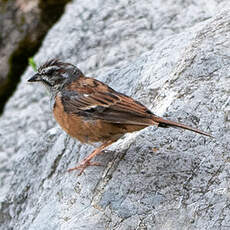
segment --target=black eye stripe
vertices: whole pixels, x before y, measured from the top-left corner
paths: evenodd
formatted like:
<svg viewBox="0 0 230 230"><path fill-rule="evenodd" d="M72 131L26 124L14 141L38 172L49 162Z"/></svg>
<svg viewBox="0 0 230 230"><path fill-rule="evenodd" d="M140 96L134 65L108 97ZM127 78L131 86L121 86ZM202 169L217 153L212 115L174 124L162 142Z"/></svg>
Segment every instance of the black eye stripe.
<svg viewBox="0 0 230 230"><path fill-rule="evenodd" d="M49 69L46 73L46 75L50 75L54 73L54 69Z"/></svg>
<svg viewBox="0 0 230 230"><path fill-rule="evenodd" d="M43 82L51 87L53 86L50 82L44 79L42 79Z"/></svg>

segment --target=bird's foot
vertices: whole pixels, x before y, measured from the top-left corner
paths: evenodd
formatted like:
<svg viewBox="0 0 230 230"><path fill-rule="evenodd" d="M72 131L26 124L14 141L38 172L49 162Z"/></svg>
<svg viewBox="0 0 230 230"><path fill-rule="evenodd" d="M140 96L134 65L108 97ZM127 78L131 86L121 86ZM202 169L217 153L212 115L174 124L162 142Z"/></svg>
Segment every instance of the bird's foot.
<svg viewBox="0 0 230 230"><path fill-rule="evenodd" d="M68 169L68 173L69 172L76 170L80 170L79 174L77 175L80 176L88 166L101 166L101 163L97 162L91 162L91 161L87 159L85 160L84 160L77 166L73 168Z"/></svg>

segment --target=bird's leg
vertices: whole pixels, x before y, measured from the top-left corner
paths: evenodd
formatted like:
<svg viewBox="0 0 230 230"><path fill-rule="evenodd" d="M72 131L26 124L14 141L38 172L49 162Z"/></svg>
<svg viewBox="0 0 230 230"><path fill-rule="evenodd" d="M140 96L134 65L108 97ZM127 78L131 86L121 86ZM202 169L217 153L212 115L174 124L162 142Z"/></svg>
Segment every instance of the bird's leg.
<svg viewBox="0 0 230 230"><path fill-rule="evenodd" d="M68 169L68 172L72 172L71 171L80 169L79 177L82 174L85 169L89 166L98 166L102 165L98 162L91 162L91 159L102 152L107 146L111 145L114 141L110 140L106 142L101 145L97 148L87 157L82 161L81 161L79 165L73 168Z"/></svg>

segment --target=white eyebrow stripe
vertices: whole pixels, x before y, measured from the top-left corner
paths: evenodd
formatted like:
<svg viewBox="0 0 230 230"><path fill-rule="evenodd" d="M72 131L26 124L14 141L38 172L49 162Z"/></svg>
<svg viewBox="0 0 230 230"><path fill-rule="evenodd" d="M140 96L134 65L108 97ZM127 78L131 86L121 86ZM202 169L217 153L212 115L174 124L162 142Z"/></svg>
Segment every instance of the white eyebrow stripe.
<svg viewBox="0 0 230 230"><path fill-rule="evenodd" d="M43 74L44 74L50 70L50 69L57 70L61 68L58 66L50 66L45 68L39 71Z"/></svg>

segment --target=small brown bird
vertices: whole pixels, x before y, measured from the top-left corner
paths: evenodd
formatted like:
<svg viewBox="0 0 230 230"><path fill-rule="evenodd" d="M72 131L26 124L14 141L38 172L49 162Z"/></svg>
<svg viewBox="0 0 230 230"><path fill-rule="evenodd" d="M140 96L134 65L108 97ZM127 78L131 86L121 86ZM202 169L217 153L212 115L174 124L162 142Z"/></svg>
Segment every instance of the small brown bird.
<svg viewBox="0 0 230 230"><path fill-rule="evenodd" d="M69 63L65 63L55 59L46 62L39 68L37 73L27 81L32 82L42 82L48 89L51 96L51 103L55 119L68 134L83 143L90 143L99 142L102 144L97 148L76 167L69 169L69 171L80 169L80 176L87 166L96 166L101 164L96 162L91 162L91 159L102 152L105 148L113 143L126 133L137 131L149 126L155 125L161 127L179 127L185 129L211 137L211 135L207 133L191 127L175 122L167 120L157 116L143 105L130 97L116 91L105 84L93 78L87 77L76 67Z"/></svg>

